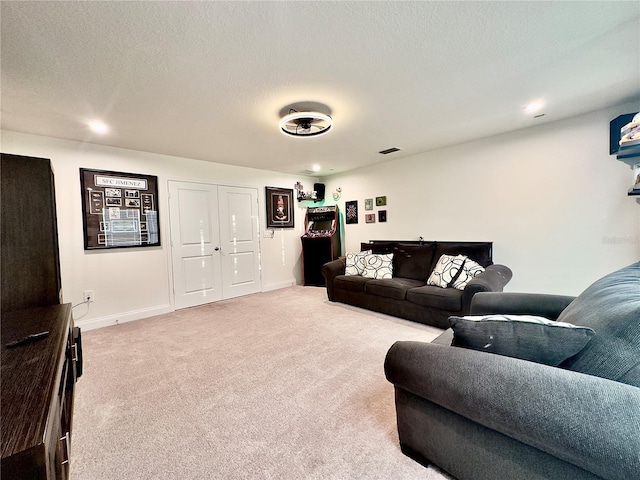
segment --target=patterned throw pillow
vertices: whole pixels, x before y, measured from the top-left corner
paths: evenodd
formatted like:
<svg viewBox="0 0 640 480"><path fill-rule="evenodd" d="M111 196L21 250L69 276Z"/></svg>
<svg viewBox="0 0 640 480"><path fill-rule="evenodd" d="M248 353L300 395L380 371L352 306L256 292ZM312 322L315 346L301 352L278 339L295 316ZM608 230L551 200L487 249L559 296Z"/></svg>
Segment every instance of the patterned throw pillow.
<svg viewBox="0 0 640 480"><path fill-rule="evenodd" d="M365 257L373 252L370 250L354 253L346 253L346 261L345 274L346 276L355 275L362 275L365 265Z"/></svg>
<svg viewBox="0 0 640 480"><path fill-rule="evenodd" d="M392 265L393 259L393 254L370 254L365 256L365 267L362 276L374 279L391 279L393 275L393 269Z"/></svg>
<svg viewBox="0 0 640 480"><path fill-rule="evenodd" d="M485 268L476 262L466 257L462 270L457 278L453 282L451 286L459 290L464 290L467 284L474 278L485 271Z"/></svg>
<svg viewBox="0 0 640 480"><path fill-rule="evenodd" d="M427 285L438 286L442 288L446 288L454 281L455 281L463 266L467 257L463 255L459 255L455 256L451 255L443 254L439 259L435 267L427 281Z"/></svg>

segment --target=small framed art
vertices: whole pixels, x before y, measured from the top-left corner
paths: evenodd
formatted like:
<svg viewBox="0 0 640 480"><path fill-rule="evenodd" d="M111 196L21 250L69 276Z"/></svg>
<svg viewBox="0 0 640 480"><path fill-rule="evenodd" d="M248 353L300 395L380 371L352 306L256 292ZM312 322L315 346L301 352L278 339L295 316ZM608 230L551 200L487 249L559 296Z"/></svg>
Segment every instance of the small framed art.
<svg viewBox="0 0 640 480"><path fill-rule="evenodd" d="M376 206L383 206L387 205L387 197L385 196L378 196L380 197L376 197Z"/></svg>
<svg viewBox="0 0 640 480"><path fill-rule="evenodd" d="M365 199L365 210L373 210L373 199L371 198L367 198L369 199Z"/></svg>
<svg viewBox="0 0 640 480"><path fill-rule="evenodd" d="M372 214L366 214L365 217L365 222L368 223L375 223L375 213L370 213Z"/></svg>
<svg viewBox="0 0 640 480"><path fill-rule="evenodd" d="M383 223L387 221L387 211L385 210L379 210L378 213L378 221L381 223Z"/></svg>
<svg viewBox="0 0 640 480"><path fill-rule="evenodd" d="M293 193L293 189L280 188L274 187L265 187L266 207L266 228L294 228Z"/></svg>

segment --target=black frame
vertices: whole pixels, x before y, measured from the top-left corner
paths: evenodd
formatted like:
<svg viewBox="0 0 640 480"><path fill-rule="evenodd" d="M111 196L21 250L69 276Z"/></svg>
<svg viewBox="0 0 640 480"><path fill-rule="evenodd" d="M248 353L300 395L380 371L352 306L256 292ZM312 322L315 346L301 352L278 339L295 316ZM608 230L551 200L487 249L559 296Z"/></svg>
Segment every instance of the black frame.
<svg viewBox="0 0 640 480"><path fill-rule="evenodd" d="M266 224L267 228L294 228L294 211L293 207L294 203L293 189L280 188L276 187L265 187L266 207ZM282 212L279 212L280 206L282 205Z"/></svg>
<svg viewBox="0 0 640 480"><path fill-rule="evenodd" d="M80 177L83 219L84 250L97 250L119 248L140 248L161 246L158 200L158 181L157 176L150 175L80 168ZM118 226L116 231L116 221Z"/></svg>

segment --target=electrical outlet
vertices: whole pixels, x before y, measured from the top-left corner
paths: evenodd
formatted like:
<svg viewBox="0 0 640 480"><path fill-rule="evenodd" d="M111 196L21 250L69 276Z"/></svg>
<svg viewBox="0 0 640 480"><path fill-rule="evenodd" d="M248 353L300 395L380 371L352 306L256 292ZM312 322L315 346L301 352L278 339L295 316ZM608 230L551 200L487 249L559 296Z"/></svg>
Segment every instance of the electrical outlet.
<svg viewBox="0 0 640 480"><path fill-rule="evenodd" d="M86 290L88 291L84 291L84 301L87 302L94 302L95 300L95 295L93 290Z"/></svg>

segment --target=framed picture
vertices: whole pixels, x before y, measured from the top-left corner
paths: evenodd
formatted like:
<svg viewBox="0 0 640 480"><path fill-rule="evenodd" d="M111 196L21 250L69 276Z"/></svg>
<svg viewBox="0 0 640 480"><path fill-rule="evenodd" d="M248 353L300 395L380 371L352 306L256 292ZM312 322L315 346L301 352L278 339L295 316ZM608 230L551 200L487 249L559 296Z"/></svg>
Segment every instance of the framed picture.
<svg viewBox="0 0 640 480"><path fill-rule="evenodd" d="M267 228L294 228L293 193L293 189L280 188L274 187L265 187L266 205L266 218Z"/></svg>
<svg viewBox="0 0 640 480"><path fill-rule="evenodd" d="M632 188L632 191L637 192L635 191L640 191L640 163L636 163L633 167L634 173L634 184Z"/></svg>
<svg viewBox="0 0 640 480"><path fill-rule="evenodd" d="M370 213L372 214L366 214L365 217L365 222L368 223L375 223L375 213Z"/></svg>
<svg viewBox="0 0 640 480"><path fill-rule="evenodd" d="M367 199L365 199L365 210L373 210L373 199L371 198Z"/></svg>
<svg viewBox="0 0 640 480"><path fill-rule="evenodd" d="M378 196L380 197L376 197L376 206L383 206L387 205L387 200L386 196Z"/></svg>
<svg viewBox="0 0 640 480"><path fill-rule="evenodd" d="M383 223L387 221L387 211L385 210L379 210L378 213L378 221L381 223Z"/></svg>
<svg viewBox="0 0 640 480"><path fill-rule="evenodd" d="M84 249L87 250L132 247L160 247L159 215L154 206L158 204L158 183L157 176L80 168L80 175L83 221ZM141 198L147 200L141 203Z"/></svg>
<svg viewBox="0 0 640 480"><path fill-rule="evenodd" d="M357 201L347 201L345 204L345 224L358 224L358 205Z"/></svg>

